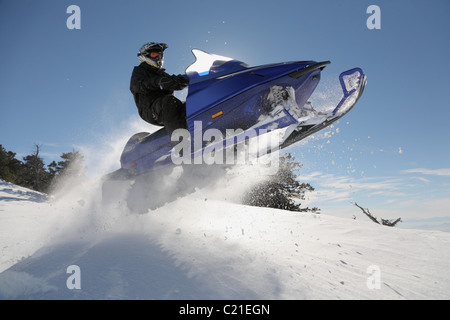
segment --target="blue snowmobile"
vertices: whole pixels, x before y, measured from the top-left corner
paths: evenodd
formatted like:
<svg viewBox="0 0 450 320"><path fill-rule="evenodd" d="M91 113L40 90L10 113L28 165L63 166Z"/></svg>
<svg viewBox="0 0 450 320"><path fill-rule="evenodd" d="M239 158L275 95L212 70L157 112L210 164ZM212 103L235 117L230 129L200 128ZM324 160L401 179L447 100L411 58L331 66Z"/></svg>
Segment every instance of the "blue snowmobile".
<svg viewBox="0 0 450 320"><path fill-rule="evenodd" d="M244 144L253 138L277 132L279 138L262 155L285 148L332 124L351 110L360 97L366 84L366 77L360 67L342 72L339 77L343 96L336 106L322 110L316 110L309 101L320 80L321 73L330 62L300 61L278 63L252 67L238 60L208 53L195 49L193 53L197 60L185 70L190 83L186 100L186 113L189 132L174 138L169 136L164 128L152 133L141 132L132 136L127 143L120 158L122 168L104 177L104 201L109 201L112 188L118 190L128 199L128 204L146 199L146 204L139 211L145 211L149 208L155 208L170 200L167 195L171 194L170 198L184 193L195 186L189 186L189 175L203 175L203 182L214 179L211 174L221 170L210 170L209 164L205 165L206 154L215 159L224 159L220 151L236 151L237 145ZM155 185L178 164L182 165L187 174L170 192L155 190Z"/></svg>

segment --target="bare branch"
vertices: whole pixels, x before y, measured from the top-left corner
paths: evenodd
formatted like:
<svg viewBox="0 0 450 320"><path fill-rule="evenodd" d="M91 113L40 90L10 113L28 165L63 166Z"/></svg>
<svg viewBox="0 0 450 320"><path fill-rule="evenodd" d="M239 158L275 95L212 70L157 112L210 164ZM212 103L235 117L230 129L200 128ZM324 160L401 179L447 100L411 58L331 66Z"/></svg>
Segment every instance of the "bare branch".
<svg viewBox="0 0 450 320"><path fill-rule="evenodd" d="M363 213L367 216L374 222L378 224L380 224L376 218L372 215L368 209L365 209L360 206L355 202L354 205L361 209Z"/></svg>
<svg viewBox="0 0 450 320"><path fill-rule="evenodd" d="M394 221L389 220L381 218L381 224L377 219L377 218L373 216L367 208L363 208L360 206L355 202L354 205L361 209L363 213L371 219L375 223L387 226L393 227L399 222L401 222L401 218L399 218Z"/></svg>

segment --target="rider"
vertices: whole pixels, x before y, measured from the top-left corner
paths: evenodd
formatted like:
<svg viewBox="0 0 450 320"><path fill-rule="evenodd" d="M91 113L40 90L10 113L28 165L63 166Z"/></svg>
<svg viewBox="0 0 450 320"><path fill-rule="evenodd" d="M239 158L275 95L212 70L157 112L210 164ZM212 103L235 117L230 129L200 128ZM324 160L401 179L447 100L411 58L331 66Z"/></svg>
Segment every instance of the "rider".
<svg viewBox="0 0 450 320"><path fill-rule="evenodd" d="M174 130L181 128L187 129L186 114L186 105L174 96L173 92L187 87L188 83L188 79L182 75L170 75L162 68L164 60L163 58L164 52L168 47L165 43L150 42L143 45L138 52L137 56L141 64L133 68L130 84L130 91L132 92L140 117L148 123L165 127L170 136Z"/></svg>

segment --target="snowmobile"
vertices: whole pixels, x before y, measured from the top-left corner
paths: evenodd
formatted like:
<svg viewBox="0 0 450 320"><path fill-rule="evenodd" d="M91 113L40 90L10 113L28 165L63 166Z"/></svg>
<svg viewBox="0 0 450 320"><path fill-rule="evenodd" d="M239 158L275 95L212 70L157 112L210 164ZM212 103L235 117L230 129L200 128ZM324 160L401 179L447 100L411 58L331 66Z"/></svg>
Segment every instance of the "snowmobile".
<svg viewBox="0 0 450 320"><path fill-rule="evenodd" d="M292 145L333 123L351 110L362 94L366 83L366 77L360 67L342 72L339 77L343 95L338 104L326 110L316 110L309 100L320 80L321 73L331 61L302 61L284 62L252 67L241 61L194 49L195 62L186 69L186 75L189 79L188 93L186 99L186 114L189 130L188 137L180 136L185 139L182 149L178 148L176 142L181 138L170 137L164 128L152 133L143 132L133 135L126 144L120 159L121 168L104 177L103 192L104 200L117 199L117 195L111 196L119 190L127 200L128 204L148 199L142 211L160 206L175 196L195 187L189 186L192 175L199 175L203 178L195 180L204 182L215 179L211 176L221 170L211 170L204 157L207 152L220 154L221 150L236 150L236 145L277 131L279 138L275 144L270 146L263 155ZM190 170L184 165L185 179L179 179L172 191L164 190L161 176L167 176L179 163L184 164L198 164L189 167L196 170ZM213 138L203 139L208 131L213 133Z"/></svg>

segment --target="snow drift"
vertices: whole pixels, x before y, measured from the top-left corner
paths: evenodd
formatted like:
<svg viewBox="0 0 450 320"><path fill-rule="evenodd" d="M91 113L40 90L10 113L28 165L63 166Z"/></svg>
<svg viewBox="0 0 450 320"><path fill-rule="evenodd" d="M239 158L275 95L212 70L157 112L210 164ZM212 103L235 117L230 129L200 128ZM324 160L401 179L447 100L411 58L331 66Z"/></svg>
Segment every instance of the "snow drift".
<svg viewBox="0 0 450 320"><path fill-rule="evenodd" d="M64 199L45 199L42 195L1 181L0 192L0 298L5 299L448 299L450 295L450 277L446 271L449 258L450 234L437 231L407 230L380 226L372 223L314 214L286 212L281 210L251 207L230 203L228 197L236 196L231 192L226 195L204 190L142 215L130 214L124 206L109 208L107 212L95 201L96 186L85 186ZM79 266L80 289L70 289L68 283L72 274L67 269L71 266Z"/></svg>

